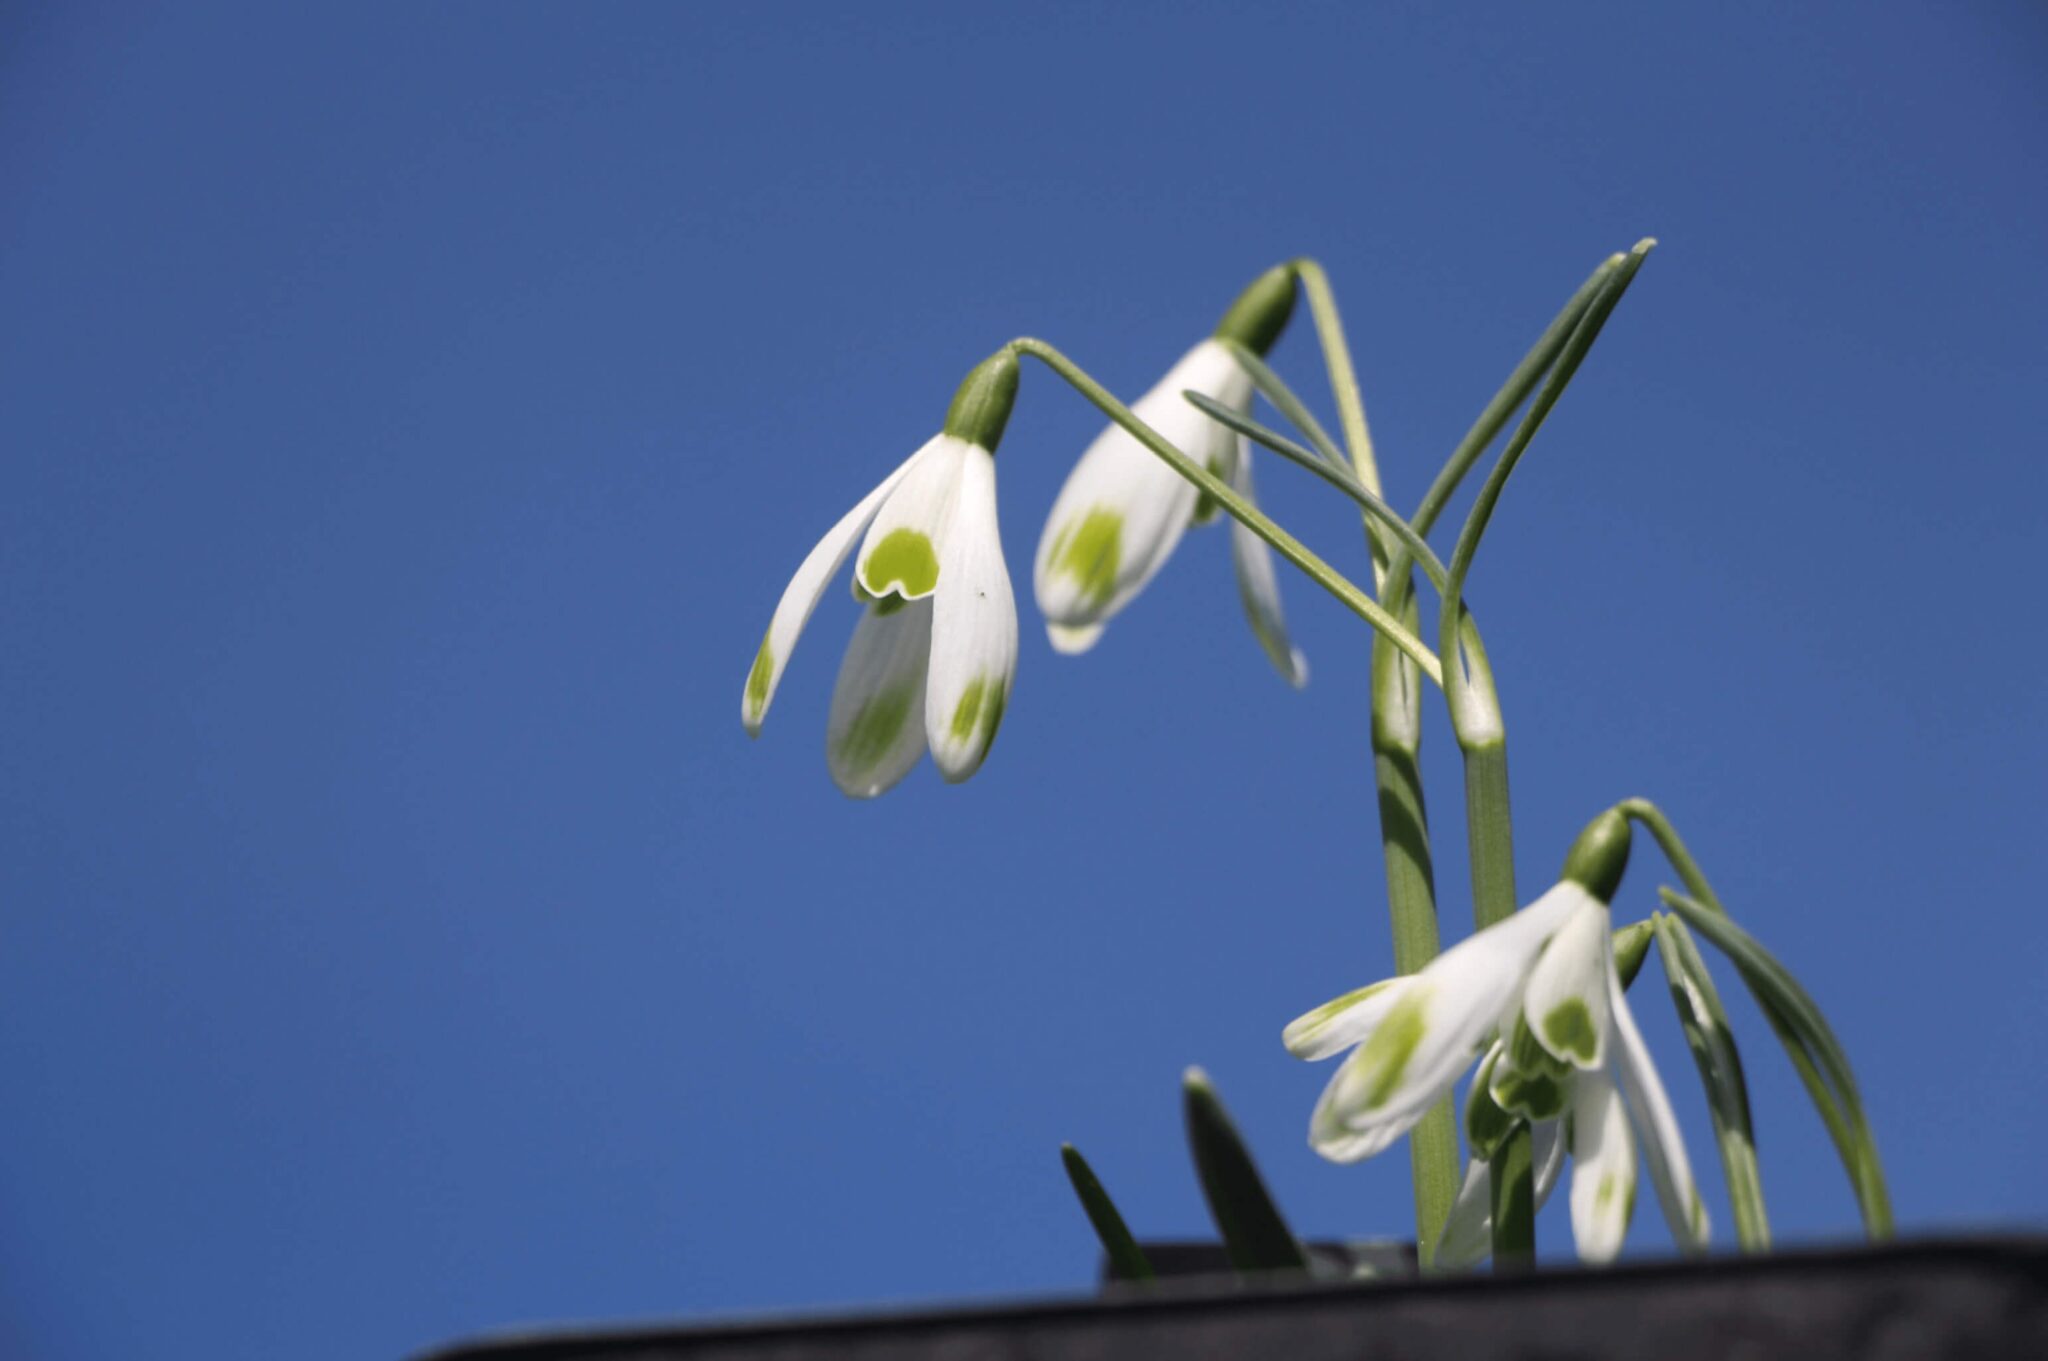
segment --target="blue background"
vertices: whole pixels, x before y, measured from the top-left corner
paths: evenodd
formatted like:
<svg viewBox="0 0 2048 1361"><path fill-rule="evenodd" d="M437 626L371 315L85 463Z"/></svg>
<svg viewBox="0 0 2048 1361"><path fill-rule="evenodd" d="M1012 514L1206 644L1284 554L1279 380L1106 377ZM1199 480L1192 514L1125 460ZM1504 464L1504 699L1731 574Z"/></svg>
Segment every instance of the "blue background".
<svg viewBox="0 0 2048 1361"><path fill-rule="evenodd" d="M1364 737L1365 634L1291 570L1282 584L1314 677L1301 695L1278 683L1238 617L1221 530L1197 533L1091 656L1056 659L1030 611L1009 721L983 773L955 789L924 768L880 802L845 802L822 768L823 711L853 608L831 591L755 744L736 719L741 682L780 586L823 527L936 427L957 377L1012 334L1045 335L1128 397L1148 387L1259 269L1299 252L1326 260L1350 324L1391 494L1407 505L1526 344L1600 256L1651 233L1663 241L1509 491L1471 587L1506 692L1524 889L1544 883L1587 816L1629 793L1668 807L1734 907L1810 984L1857 1059L1906 1228L2042 1227L2043 904L2042 371L2048 356L2048 19L2031 5L1803 6L349 6L8 7L0 37L0 1352L33 1357L383 1357L521 1321L641 1319L1085 1288L1096 1251L1058 1171L1058 1141L1081 1145L1143 1235L1207 1231L1179 1145L1178 1073L1207 1064L1304 1233L1406 1233L1406 1157L1338 1169L1303 1146L1306 1113L1326 1074L1281 1052L1284 1020L1391 967ZM1788 1242L1851 1233L1853 1202L1786 1065L1734 984L1776 1227ZM1035 367L999 459L1005 540L1020 583L1053 493L1101 418ZM1265 500L1336 561L1362 571L1351 511L1269 459ZM1454 748L1433 714L1428 766L1447 924L1467 916ZM1654 967L1643 1013L1713 1194L1720 1186L1703 1108ZM1297 324L1275 362L1329 411L1311 333ZM1618 907L1639 917L1659 876L1643 855ZM1647 1210L1632 1249L1667 1250Z"/></svg>

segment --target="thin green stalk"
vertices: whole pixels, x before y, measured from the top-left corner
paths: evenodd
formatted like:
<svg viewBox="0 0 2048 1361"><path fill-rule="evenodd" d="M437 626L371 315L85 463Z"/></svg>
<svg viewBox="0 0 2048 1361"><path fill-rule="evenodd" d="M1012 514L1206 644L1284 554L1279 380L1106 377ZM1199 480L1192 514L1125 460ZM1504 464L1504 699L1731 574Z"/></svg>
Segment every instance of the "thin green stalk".
<svg viewBox="0 0 2048 1361"><path fill-rule="evenodd" d="M1372 659L1371 730L1389 911L1397 973L1414 974L1436 957L1440 948L1431 851L1420 765L1422 684L1414 666L1381 635L1375 635ZM1351 460L1351 476L1330 479L1360 504L1378 593L1387 594L1386 567L1398 541L1442 585L1442 566L1428 546L1386 505L1360 392L1332 291L1320 263L1305 258L1294 265L1309 300ZM1418 1263L1429 1270L1459 1186L1459 1156L1454 1105L1448 1094L1428 1111L1409 1135ZM1322 449L1329 441L1306 408L1261 361L1248 368L1262 392ZM1420 621L1410 592L1408 608L1394 607L1411 629ZM1335 474L1340 463L1330 460L1311 470Z"/></svg>
<svg viewBox="0 0 2048 1361"><path fill-rule="evenodd" d="M1319 262L1303 257L1292 263L1309 304L1339 413L1340 422L1358 481L1376 496L1383 492L1359 387L1335 299L1326 274ZM1385 570L1391 556L1380 537L1368 527L1368 538L1373 550L1376 584L1383 585Z"/></svg>
<svg viewBox="0 0 2048 1361"><path fill-rule="evenodd" d="M1517 909L1505 743L1504 736L1488 742L1463 747L1468 840L1476 928L1483 929L1507 918ZM1496 1270L1514 1270L1533 1263L1535 1255L1533 1202L1528 1172L1531 1155L1526 1124L1506 1142L1490 1162L1493 1202L1493 1254Z"/></svg>
<svg viewBox="0 0 2048 1361"><path fill-rule="evenodd" d="M1408 655L1434 684L1442 685L1442 668L1435 654L1365 592L1251 504L1221 479L1187 456L1145 424L1083 370L1050 344L1031 337L1011 341L1010 350L1037 358L1158 457L1216 501L1225 510Z"/></svg>
<svg viewBox="0 0 2048 1361"><path fill-rule="evenodd" d="M1431 846L1419 760L1423 687L1412 663L1383 639L1375 637L1372 659L1371 731L1383 855L1396 972L1411 975L1435 958L1440 949ZM1458 1190L1459 1155L1453 1102L1448 1094L1409 1133L1418 1261L1427 1270ZM1416 609L1411 599L1407 611L1408 622L1415 622Z"/></svg>
<svg viewBox="0 0 2048 1361"><path fill-rule="evenodd" d="M1342 463L1332 463L1311 449L1305 448L1260 423L1229 408L1202 393L1190 390L1183 394L1186 400L1217 422L1301 466L1343 492L1361 508L1371 526L1381 535L1393 537L1414 559L1437 588L1444 586L1447 577L1446 568L1431 548L1386 501L1358 481L1354 474Z"/></svg>

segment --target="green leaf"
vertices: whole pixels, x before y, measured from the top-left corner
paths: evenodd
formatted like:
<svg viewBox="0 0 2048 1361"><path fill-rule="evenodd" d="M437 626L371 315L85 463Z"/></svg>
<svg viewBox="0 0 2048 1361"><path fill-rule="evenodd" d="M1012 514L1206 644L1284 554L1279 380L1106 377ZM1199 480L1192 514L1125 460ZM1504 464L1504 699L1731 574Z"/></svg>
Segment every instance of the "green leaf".
<svg viewBox="0 0 2048 1361"><path fill-rule="evenodd" d="M1658 890L1665 905L1728 956L1774 1028L1829 1130L1855 1191L1868 1235L1888 1239L1893 1227L1887 1186L1856 1083L1845 1054L1817 1006L1789 971L1726 915L1668 887Z"/></svg>
<svg viewBox="0 0 2048 1361"><path fill-rule="evenodd" d="M1063 1162L1071 1184L1101 1243L1108 1259L1112 1278L1124 1281L1148 1281L1156 1278L1147 1258L1129 1231L1123 1218L1084 1158L1072 1144L1063 1144L1061 1150Z"/></svg>
<svg viewBox="0 0 2048 1361"><path fill-rule="evenodd" d="M1408 550L1423 568L1433 585L1441 588L1445 580L1445 568L1432 549L1388 503L1362 486L1343 464L1330 462L1276 432L1201 393L1190 390L1183 393L1184 398L1214 420L1311 471L1346 494Z"/></svg>
<svg viewBox="0 0 2048 1361"><path fill-rule="evenodd" d="M1440 605L1439 650L1446 662L1445 692L1456 683L1447 667L1454 658L1464 582L1507 480L1570 381L1636 273L1653 242L1646 240L1625 256L1611 262L1613 266L1577 318L1516 431L1489 472L1462 527L1452 555Z"/></svg>
<svg viewBox="0 0 2048 1361"><path fill-rule="evenodd" d="M1653 919L1656 941L1677 1014L1707 1095L1735 1220L1738 1241L1745 1251L1768 1251L1770 1236L1755 1147L1750 1104L1739 1053L1714 982L1683 920L1659 913Z"/></svg>
<svg viewBox="0 0 2048 1361"><path fill-rule="evenodd" d="M1191 1153L1206 1199L1232 1265L1239 1273L1307 1269L1306 1253L1273 1202L1243 1142L1202 1069L1190 1068L1184 1076L1184 1114Z"/></svg>
<svg viewBox="0 0 2048 1361"><path fill-rule="evenodd" d="M1349 473L1350 464L1332 438L1300 399L1262 358L1241 344L1225 341L1225 345L1250 375L1258 391L1292 424L1306 436L1312 448L1325 460Z"/></svg>

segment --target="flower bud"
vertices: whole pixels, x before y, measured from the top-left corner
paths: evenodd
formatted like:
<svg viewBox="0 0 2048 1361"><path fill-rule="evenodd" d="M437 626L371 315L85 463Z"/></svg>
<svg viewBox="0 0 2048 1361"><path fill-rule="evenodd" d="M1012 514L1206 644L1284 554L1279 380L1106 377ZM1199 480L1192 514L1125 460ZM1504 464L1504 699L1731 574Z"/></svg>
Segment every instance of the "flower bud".
<svg viewBox="0 0 2048 1361"><path fill-rule="evenodd" d="M1242 292L1219 323L1214 334L1218 338L1241 344L1254 353L1263 356L1277 340L1289 321L1295 303L1296 278L1292 265L1279 265L1265 272Z"/></svg>
<svg viewBox="0 0 2048 1361"><path fill-rule="evenodd" d="M1610 902L1623 877L1629 856L1632 836L1628 819L1617 810L1610 809L1593 819L1579 835L1567 856L1562 877L1579 884L1602 903Z"/></svg>
<svg viewBox="0 0 2048 1361"><path fill-rule="evenodd" d="M1006 346L975 367L960 384L949 408L943 432L993 453L999 443L1014 404L1019 382L1019 363L1014 353Z"/></svg>

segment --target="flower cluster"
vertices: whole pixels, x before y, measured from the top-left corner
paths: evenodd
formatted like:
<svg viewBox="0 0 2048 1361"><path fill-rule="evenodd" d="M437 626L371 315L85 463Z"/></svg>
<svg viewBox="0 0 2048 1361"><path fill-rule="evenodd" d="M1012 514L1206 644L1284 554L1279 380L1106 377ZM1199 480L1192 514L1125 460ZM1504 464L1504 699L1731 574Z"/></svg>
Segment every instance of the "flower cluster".
<svg viewBox="0 0 2048 1361"><path fill-rule="evenodd" d="M1665 1216L1681 1247L1704 1247L1709 1226L1669 1100L1628 1006L1612 953L1610 898L1625 866L1631 837L1627 820L1610 810L1581 833L1559 882L1521 910L1446 951L1420 971L1351 992L1294 1020L1283 1032L1284 1045L1298 1057L1317 1060L1350 1049L1311 1114L1310 1144L1332 1161L1352 1162L1377 1154L1413 1128L1482 1055L1465 1123L1475 1159L1438 1247L1437 1265L1449 1267L1476 1261L1489 1242L1484 1160L1522 1120L1532 1125L1539 1196L1547 1193L1568 1145L1573 1160L1572 1225L1582 1259L1605 1263L1618 1252L1632 1212L1636 1177L1635 1127Z"/></svg>

